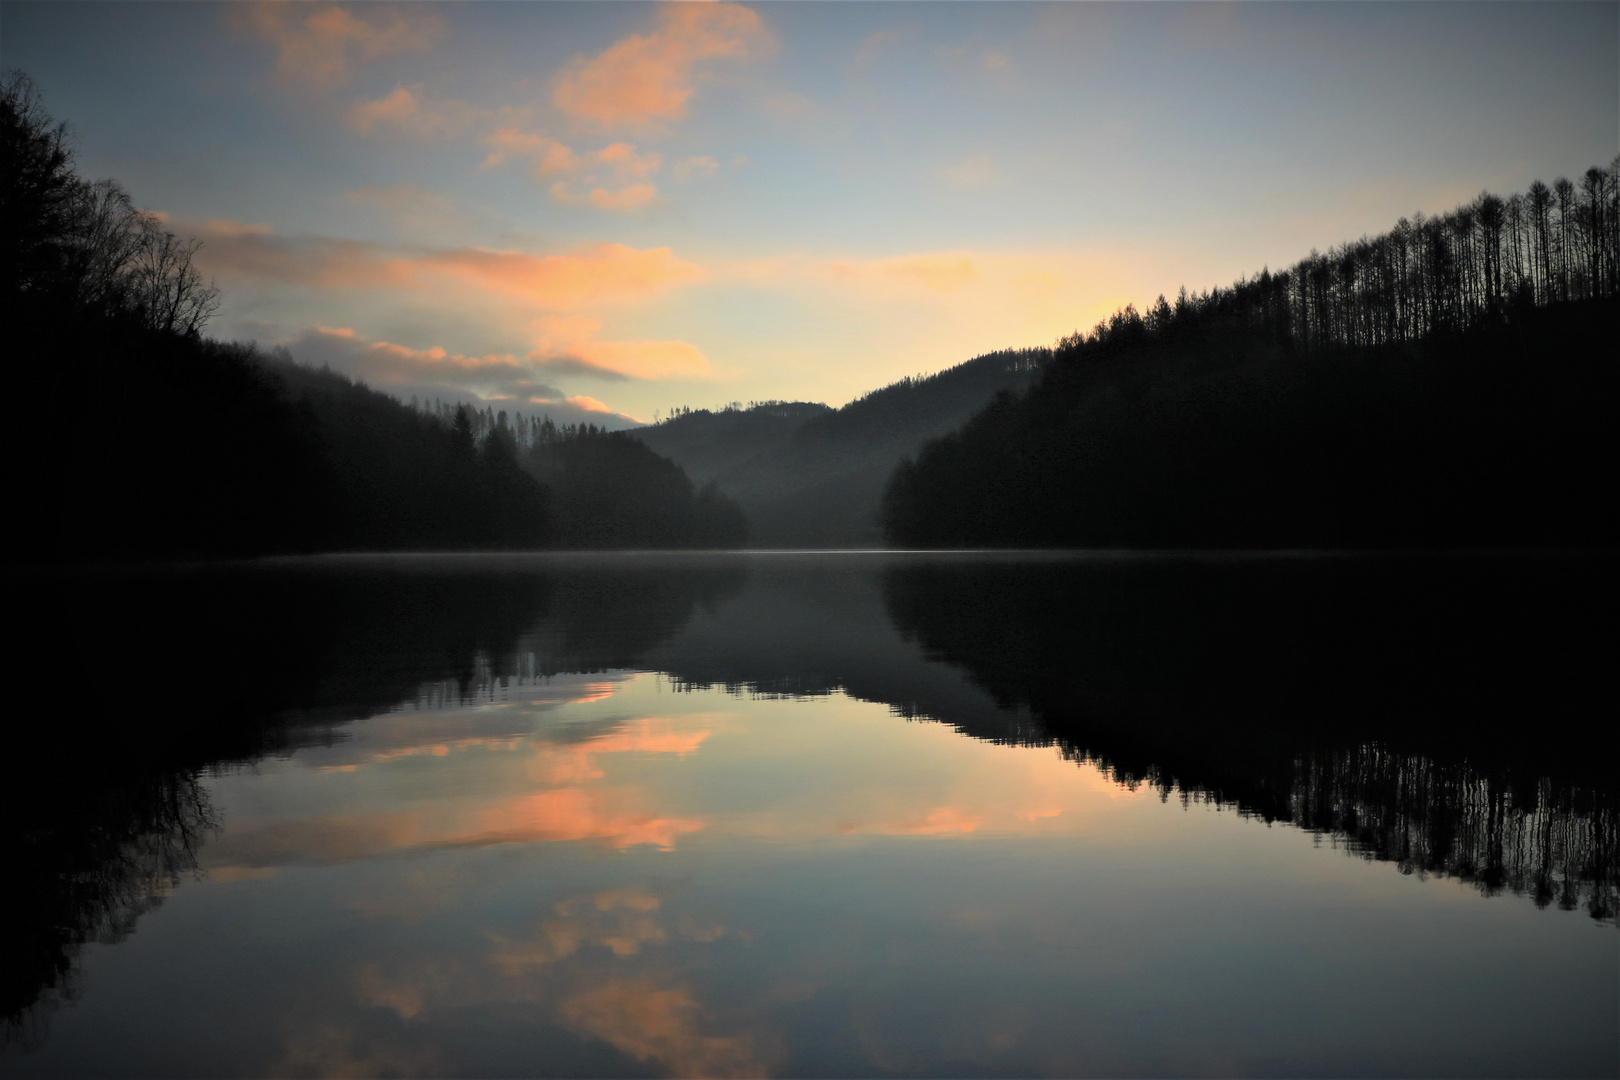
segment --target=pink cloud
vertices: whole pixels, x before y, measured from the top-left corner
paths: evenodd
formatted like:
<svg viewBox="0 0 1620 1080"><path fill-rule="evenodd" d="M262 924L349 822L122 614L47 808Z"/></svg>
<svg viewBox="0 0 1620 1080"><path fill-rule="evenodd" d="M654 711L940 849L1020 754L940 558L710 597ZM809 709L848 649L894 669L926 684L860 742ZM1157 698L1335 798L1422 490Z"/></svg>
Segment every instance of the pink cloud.
<svg viewBox="0 0 1620 1080"><path fill-rule="evenodd" d="M580 166L574 150L557 140L544 135L526 132L516 126L506 126L498 129L485 139L491 150L483 165L487 168L497 166L513 159L526 159L532 162L532 175L538 179L561 174L572 174Z"/></svg>
<svg viewBox="0 0 1620 1080"><path fill-rule="evenodd" d="M187 229L205 242L198 260L205 272L225 278L258 279L318 288L416 290L447 278L487 292L516 298L544 310L566 310L593 303L626 301L707 279L704 269L675 256L670 248L638 249L619 244L587 244L568 252L545 254L472 247L463 248L402 250L356 241L321 238L289 238L277 236L266 227L226 221L191 224Z"/></svg>
<svg viewBox="0 0 1620 1080"><path fill-rule="evenodd" d="M609 379L632 379L701 378L711 373L708 361L700 349L684 341L605 341L595 338L602 326L599 321L580 316L544 316L529 325L537 347L528 354L529 361L542 369L558 372L593 375Z"/></svg>
<svg viewBox="0 0 1620 1080"><path fill-rule="evenodd" d="M351 129L362 136L387 136L415 140L447 139L459 136L481 121L481 111L468 103L452 99L427 100L423 83L409 86L398 85L387 95L376 100L356 102L348 112L346 120Z"/></svg>
<svg viewBox="0 0 1620 1080"><path fill-rule="evenodd" d="M662 5L658 10L659 25L649 33L630 35L591 59L576 57L559 75L554 86L553 104L566 115L597 125L635 127L683 118L694 89L694 67L701 62L719 58L742 59L768 50L770 42L757 14L748 8L726 3Z"/></svg>

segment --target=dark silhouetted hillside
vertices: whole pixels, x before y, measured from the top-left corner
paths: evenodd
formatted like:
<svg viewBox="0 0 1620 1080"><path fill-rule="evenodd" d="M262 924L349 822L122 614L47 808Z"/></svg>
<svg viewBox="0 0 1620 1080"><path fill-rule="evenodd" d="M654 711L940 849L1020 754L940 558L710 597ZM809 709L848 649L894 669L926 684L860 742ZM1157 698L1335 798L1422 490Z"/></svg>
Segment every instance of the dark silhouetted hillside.
<svg viewBox="0 0 1620 1080"><path fill-rule="evenodd" d="M683 468L624 432L610 432L588 425L556 427L548 421L539 426L533 444L519 457L524 468L556 494L556 545L566 548L737 548L747 540L748 530L740 508L711 484L696 489Z"/></svg>
<svg viewBox="0 0 1620 1080"><path fill-rule="evenodd" d="M735 505L711 489L696 490L680 468L634 441L535 421L457 407L415 408L329 371L300 367L287 355L209 341L199 334L219 301L191 264L198 245L167 232L111 180L89 184L76 175L65 128L46 115L31 81L13 72L0 83L0 310L11 351L14 399L24 403L3 428L15 523L5 536L8 556L25 561L215 558L320 550L498 550L555 546L736 547L747 533Z"/></svg>
<svg viewBox="0 0 1620 1080"><path fill-rule="evenodd" d="M745 408L732 406L717 410L680 410L662 423L633 430L634 436L656 451L680 463L695 483L703 484L786 442L802 424L833 411L821 403L772 401L752 404Z"/></svg>
<svg viewBox="0 0 1620 1080"><path fill-rule="evenodd" d="M1620 370L1614 362L1620 281L1620 167L1591 171L1565 222L1548 220L1545 200L1483 196L1468 207L1303 261L1293 268L1169 304L1162 298L1145 316L1128 307L1092 332L1061 341L1039 384L1023 395L1003 394L970 422L897 467L884 496L885 535L895 545L941 547L1406 547L1613 546L1620 538L1603 494L1620 486Z"/></svg>
<svg viewBox="0 0 1620 1080"><path fill-rule="evenodd" d="M690 453L707 466L718 489L737 500L748 520L754 545L766 547L870 547L882 544L877 514L884 481L898 462L928 440L955 429L999 392L1024 389L1034 379L1051 352L1043 348L990 353L934 375L908 378L872 392L840 409L816 412L799 421L790 410L809 410L801 404L766 406L781 412L693 413L633 433L685 465L681 453Z"/></svg>

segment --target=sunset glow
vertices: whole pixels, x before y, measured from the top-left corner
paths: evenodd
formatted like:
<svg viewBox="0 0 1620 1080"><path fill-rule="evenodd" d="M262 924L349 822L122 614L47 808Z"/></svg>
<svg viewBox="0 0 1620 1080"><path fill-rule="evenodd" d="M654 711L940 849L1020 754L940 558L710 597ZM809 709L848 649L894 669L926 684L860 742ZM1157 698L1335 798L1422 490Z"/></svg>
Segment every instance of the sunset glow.
<svg viewBox="0 0 1620 1080"><path fill-rule="evenodd" d="M224 293L214 335L288 347L296 359L349 373L397 395L516 403L533 412L624 426L672 407L771 398L843 402L904 375L939 370L996 348L1044 345L1127 304L1224 283L1493 190L1518 191L1536 176L1573 175L1613 157L1620 109L1613 5L1485 5L1460 20L1437 5L751 5L725 3L652 5L5 5L5 64L27 70L74 129L86 174L119 176L139 203L205 243L199 260Z"/></svg>

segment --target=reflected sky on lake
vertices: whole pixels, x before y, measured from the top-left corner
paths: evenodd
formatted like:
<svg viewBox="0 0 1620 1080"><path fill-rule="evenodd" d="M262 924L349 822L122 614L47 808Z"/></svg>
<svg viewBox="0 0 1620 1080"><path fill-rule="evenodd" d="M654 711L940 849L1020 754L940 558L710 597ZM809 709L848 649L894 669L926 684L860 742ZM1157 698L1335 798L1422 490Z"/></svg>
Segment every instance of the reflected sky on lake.
<svg viewBox="0 0 1620 1080"><path fill-rule="evenodd" d="M946 631L968 641L965 621L936 622L881 562L746 564L741 574L653 593L612 568L521 570L532 604L521 620L473 603L462 671L433 670L408 619L384 637L349 623L341 635L373 643L324 684L354 705L413 655L424 678L362 720L331 722L336 703L296 681L302 726L272 749L172 767L202 782L161 788L172 816L154 813L120 845L132 889L149 897L124 933L97 932L73 953L71 1000L55 989L4 1060L7 1075L837 1076L842 1075L1611 1075L1618 1064L1620 937L1613 928L1613 795L1545 756L1530 783L1481 756L1438 759L1416 744L1289 740L1271 764L1281 727L1226 732L1232 760L1175 733L1173 710L1159 717L1158 772L1133 768L1127 727L1059 716L1051 683L1021 687L982 645L979 666L945 663ZM995 626L1025 654L1063 645L1001 611ZM1147 725L1156 685L1149 664L1129 715ZM478 581L450 576L435 595L485 597ZM293 693L261 673L256 702ZM1109 585L1156 604L1146 581ZM98 745L81 739L76 756L92 771ZM152 861L156 835L172 838L162 867ZM1070 697L1087 700L1079 664Z"/></svg>

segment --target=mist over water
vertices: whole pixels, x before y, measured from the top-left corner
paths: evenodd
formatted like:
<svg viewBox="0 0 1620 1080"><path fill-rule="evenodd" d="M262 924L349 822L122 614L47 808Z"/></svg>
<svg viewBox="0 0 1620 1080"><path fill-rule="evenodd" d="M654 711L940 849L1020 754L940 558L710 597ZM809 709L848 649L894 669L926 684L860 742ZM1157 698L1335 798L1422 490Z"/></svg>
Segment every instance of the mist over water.
<svg viewBox="0 0 1620 1080"><path fill-rule="evenodd" d="M4 936L7 1075L1363 1075L1608 1075L1619 1066L1620 793L1601 750L1613 678L1619 573L1608 555L689 554L332 557L186 569L37 574L5 584L24 642L10 653L17 716L4 780L6 862L22 885Z"/></svg>

